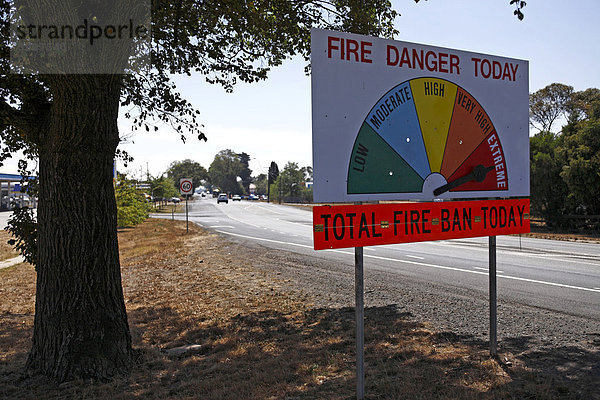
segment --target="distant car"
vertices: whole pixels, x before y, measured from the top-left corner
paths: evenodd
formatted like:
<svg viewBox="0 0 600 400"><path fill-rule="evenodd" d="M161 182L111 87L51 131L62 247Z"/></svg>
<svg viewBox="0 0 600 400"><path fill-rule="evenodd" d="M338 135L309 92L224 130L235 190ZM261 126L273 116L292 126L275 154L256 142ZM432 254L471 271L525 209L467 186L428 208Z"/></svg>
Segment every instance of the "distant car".
<svg viewBox="0 0 600 400"><path fill-rule="evenodd" d="M259 197L256 195L253 194L249 195L249 200L259 200Z"/></svg>
<svg viewBox="0 0 600 400"><path fill-rule="evenodd" d="M232 198L233 201L241 201L241 197L238 195L234 195Z"/></svg>
<svg viewBox="0 0 600 400"><path fill-rule="evenodd" d="M176 197L173 197L169 200L172 202L176 204L180 202L181 201L180 198Z"/></svg>
<svg viewBox="0 0 600 400"><path fill-rule="evenodd" d="M227 194L219 194L218 198L217 199L217 204L222 203L220 202L228 203L228 198Z"/></svg>

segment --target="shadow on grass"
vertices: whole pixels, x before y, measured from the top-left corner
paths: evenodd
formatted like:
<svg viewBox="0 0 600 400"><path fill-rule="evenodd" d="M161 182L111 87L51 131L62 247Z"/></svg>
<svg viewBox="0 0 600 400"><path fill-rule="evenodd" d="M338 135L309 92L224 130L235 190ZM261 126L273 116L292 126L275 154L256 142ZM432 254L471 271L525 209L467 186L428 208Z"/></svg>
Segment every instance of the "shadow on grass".
<svg viewBox="0 0 600 400"><path fill-rule="evenodd" d="M192 318L178 314L172 307L159 308L139 308L128 313L135 345L140 352L139 363L130 376L104 384L74 382L57 387L39 378L25 378L15 372L23 368L25 353L17 351L2 360L2 375L0 379L0 398L71 398L150 399L182 398L203 399L355 399L354 356L354 310L350 308L331 309L321 308L289 311L263 310L220 320L208 316ZM526 352L534 343L527 337L513 338L501 341L502 349L515 354L527 354L524 363L534 365L534 369L526 368L520 363L511 366L501 365L487 357L487 343L465 336L458 336L448 332L431 332L422 324L414 322L411 315L399 312L395 305L365 309L366 399L421 399L442 398L477 399L598 399L599 365L598 353L571 347ZM0 326L3 347L14 334L21 334L15 322ZM201 345L183 354L170 356L167 350L191 344Z"/></svg>

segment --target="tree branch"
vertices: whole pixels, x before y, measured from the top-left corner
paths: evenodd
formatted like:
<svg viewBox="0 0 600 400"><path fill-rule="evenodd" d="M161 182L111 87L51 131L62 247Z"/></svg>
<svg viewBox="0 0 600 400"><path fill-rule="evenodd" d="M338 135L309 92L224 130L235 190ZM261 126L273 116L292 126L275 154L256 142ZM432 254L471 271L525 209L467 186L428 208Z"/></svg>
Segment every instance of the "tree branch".
<svg viewBox="0 0 600 400"><path fill-rule="evenodd" d="M19 109L16 109L4 100L0 98L0 121L2 125L14 127L18 135L24 140L34 144L38 144L41 136L40 134L49 110L49 104L45 107L41 106L36 109L35 115L31 115Z"/></svg>
<svg viewBox="0 0 600 400"><path fill-rule="evenodd" d="M18 129L27 129L28 125L27 119L23 112L13 107L4 100L0 100L0 119L4 125L8 125L13 126Z"/></svg>

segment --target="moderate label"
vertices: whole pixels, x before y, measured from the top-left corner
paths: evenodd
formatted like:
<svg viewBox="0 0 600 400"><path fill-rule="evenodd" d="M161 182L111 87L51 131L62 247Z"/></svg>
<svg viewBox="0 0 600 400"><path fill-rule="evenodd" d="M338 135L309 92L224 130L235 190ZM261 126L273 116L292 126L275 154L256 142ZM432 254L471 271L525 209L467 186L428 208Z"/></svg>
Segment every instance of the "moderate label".
<svg viewBox="0 0 600 400"><path fill-rule="evenodd" d="M411 203L358 205L318 206L313 208L313 233L315 250L352 247L359 247L411 242L430 241L485 236L494 236L530 232L529 199Z"/></svg>

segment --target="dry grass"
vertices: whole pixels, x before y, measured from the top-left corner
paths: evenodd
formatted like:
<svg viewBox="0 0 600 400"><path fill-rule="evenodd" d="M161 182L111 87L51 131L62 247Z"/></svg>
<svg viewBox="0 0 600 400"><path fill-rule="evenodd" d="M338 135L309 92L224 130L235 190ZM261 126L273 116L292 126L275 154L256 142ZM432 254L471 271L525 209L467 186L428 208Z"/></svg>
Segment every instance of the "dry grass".
<svg viewBox="0 0 600 400"><path fill-rule="evenodd" d="M232 254L219 238L191 225L191 234L185 235L185 223L162 220L150 220L138 227L120 232L123 283L133 341L140 354L137 366L130 376L118 378L109 383L74 382L57 386L41 378L22 375L32 330L35 274L31 266L23 265L0 271L2 290L0 298L0 398L198 399L350 399L354 397L354 311L349 308L317 308L310 304L310 297L294 289L275 273L260 272L241 254ZM438 333L398 312L395 306L366 309L366 391L368 399L466 399L579 398L575 393L553 383L552 378L517 366L508 367L488 358L485 349L473 347L451 335ZM184 354L170 354L168 350L189 345L199 345Z"/></svg>
<svg viewBox="0 0 600 400"><path fill-rule="evenodd" d="M4 230L0 230L0 261L16 257L19 254L6 242L12 237L9 233Z"/></svg>
<svg viewBox="0 0 600 400"><path fill-rule="evenodd" d="M177 204L175 204L169 203L165 205L166 204L157 205L152 207L152 212L155 213L168 214L185 212L185 201L183 201Z"/></svg>

